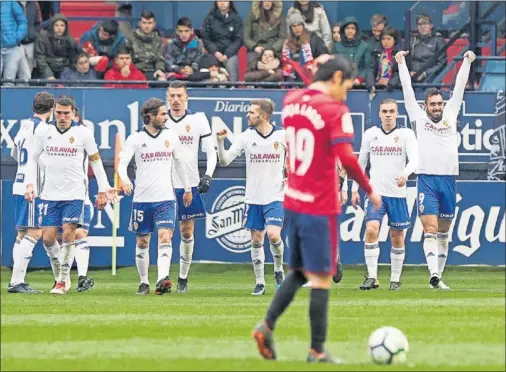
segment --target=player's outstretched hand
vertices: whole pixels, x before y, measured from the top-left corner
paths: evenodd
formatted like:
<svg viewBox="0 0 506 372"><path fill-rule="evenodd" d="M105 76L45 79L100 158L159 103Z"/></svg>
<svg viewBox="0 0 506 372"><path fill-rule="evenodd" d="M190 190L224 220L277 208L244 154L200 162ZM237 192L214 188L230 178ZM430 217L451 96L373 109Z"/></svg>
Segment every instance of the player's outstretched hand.
<svg viewBox="0 0 506 372"><path fill-rule="evenodd" d="M469 63L473 63L473 62L476 58L476 56L474 52L472 51L468 51L464 54L464 58L468 58Z"/></svg>
<svg viewBox="0 0 506 372"><path fill-rule="evenodd" d="M198 185L198 192L201 193L206 193L209 191L211 182L211 177L207 175L204 175L201 179Z"/></svg>
<svg viewBox="0 0 506 372"><path fill-rule="evenodd" d="M340 199L341 205L345 205L347 203L348 199L348 190L341 190L341 196L340 194L341 198Z"/></svg>
<svg viewBox="0 0 506 372"><path fill-rule="evenodd" d="M27 186L26 184L25 195L24 193L25 200L29 202L33 202L33 201L35 197L33 189L33 185L32 184L28 184Z"/></svg>
<svg viewBox="0 0 506 372"><path fill-rule="evenodd" d="M404 187L407 181L408 177L404 175L402 175L398 177L397 176L396 180L398 187Z"/></svg>
<svg viewBox="0 0 506 372"><path fill-rule="evenodd" d="M399 64L400 64L404 63L405 59L405 56L409 54L409 51L400 51L396 53L395 58L396 62Z"/></svg>
<svg viewBox="0 0 506 372"><path fill-rule="evenodd" d="M189 207L191 205L193 197L191 191L190 191L183 193L183 202L185 207Z"/></svg>
<svg viewBox="0 0 506 372"><path fill-rule="evenodd" d="M217 139L219 141L224 141L227 136L227 130L225 129L224 129L220 130L220 131L216 133Z"/></svg>
<svg viewBox="0 0 506 372"><path fill-rule="evenodd" d="M372 203L374 210L378 210L381 206L382 201L381 200L381 196L377 193L374 190L368 197L370 203Z"/></svg>
<svg viewBox="0 0 506 372"><path fill-rule="evenodd" d="M360 196L358 192L352 192L351 203L354 208L357 209L357 208L360 203Z"/></svg>
<svg viewBox="0 0 506 372"><path fill-rule="evenodd" d="M132 182L128 179L126 180L121 180L122 184L122 188L124 193L128 196L131 195L131 194L133 190L133 186Z"/></svg>

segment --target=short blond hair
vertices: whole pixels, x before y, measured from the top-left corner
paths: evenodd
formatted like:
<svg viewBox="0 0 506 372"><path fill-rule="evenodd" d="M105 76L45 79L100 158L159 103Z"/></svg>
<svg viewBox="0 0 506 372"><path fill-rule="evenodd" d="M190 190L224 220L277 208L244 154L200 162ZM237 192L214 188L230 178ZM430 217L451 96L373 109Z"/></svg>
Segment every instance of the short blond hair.
<svg viewBox="0 0 506 372"><path fill-rule="evenodd" d="M251 105L255 105L259 107L261 111L265 113L268 119L271 117L274 111L275 106L274 102L270 99L256 99L251 102Z"/></svg>

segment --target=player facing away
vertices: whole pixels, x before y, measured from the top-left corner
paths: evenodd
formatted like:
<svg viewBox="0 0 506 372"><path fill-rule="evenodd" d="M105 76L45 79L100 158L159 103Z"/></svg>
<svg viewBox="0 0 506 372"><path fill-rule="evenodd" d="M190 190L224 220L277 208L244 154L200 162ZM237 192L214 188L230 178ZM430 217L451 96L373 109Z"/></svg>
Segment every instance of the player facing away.
<svg viewBox="0 0 506 372"><path fill-rule="evenodd" d="M172 239L176 216L175 194L172 182L172 169L174 160L174 167L180 178L184 188L183 201L185 206L191 205L192 199L192 193L186 170L186 164L183 151L178 137L175 132L165 127L165 123L168 117L168 112L165 102L157 98L150 98L144 104L141 110L142 119L145 125L142 129L128 137L120 154L118 172L125 194L129 195L134 191L129 230L136 234L136 264L140 279L137 295L148 295L150 291L148 276L150 234L157 229L158 235L158 256L157 260L158 276L155 293L161 295L171 292L172 284L169 277L172 254ZM135 189L127 173L127 166L134 155L136 164Z"/></svg>
<svg viewBox="0 0 506 372"><path fill-rule="evenodd" d="M184 186L176 171L173 175L173 180L177 201L177 212L181 237L180 248L180 262L178 282L176 292L181 293L188 292L188 278L194 247L194 220L204 218L206 214L205 204L202 195L209 191L212 178L217 162L217 157L213 142L212 134L209 122L205 114L193 112L187 109L188 97L186 83L179 81L174 81L169 85L166 98L170 109L167 121L164 125L173 131L179 138L187 165L187 174L192 191L193 201L187 208L183 202ZM200 179L198 166L199 148L200 142L207 158L206 171L204 176Z"/></svg>
<svg viewBox="0 0 506 372"><path fill-rule="evenodd" d="M364 248L365 261L368 273L364 282L360 287L361 290L375 289L379 287L378 275L378 260L380 252L378 238L381 225L384 215L388 216L392 246L390 251L391 265L390 290L399 290L401 286L400 280L405 254L404 233L411 225L407 202L407 192L406 183L409 176L415 171L418 164L418 150L416 138L412 130L408 128L402 128L397 125L398 107L395 100L387 98L381 102L379 114L382 125L369 128L363 135L359 157L359 162L364 170L370 160L370 181L374 188L382 196L382 204L380 208L374 211L371 204L365 201L365 214L366 228ZM352 187L352 205L356 208L360 201L359 186L355 181Z"/></svg>
<svg viewBox="0 0 506 372"><path fill-rule="evenodd" d="M28 150L33 139L34 131L40 126L48 126L48 122L53 108L54 102L53 96L47 92L40 92L35 96L32 107L34 113L31 119L23 121L20 129L14 140L14 145L11 151L11 156L17 160L17 171L15 180L13 186L13 195L15 206L15 218L17 233L16 241L13 248L13 267L12 276L7 291L10 293L42 293L42 291L31 288L25 281L26 272L34 247L42 235L39 222L38 213L39 201L37 197L32 204L26 201L24 197L26 186L26 173L29 154ZM59 247L54 256L55 261L58 262Z"/></svg>
<svg viewBox="0 0 506 372"><path fill-rule="evenodd" d="M299 288L309 279L311 283L309 314L311 330L311 343L307 362L338 363L342 362L332 357L324 348L327 330L329 290L336 269L338 237L338 216L340 212L338 175L336 171L338 158L350 177L356 180L369 196L370 202L378 209L381 204L381 197L373 191L353 152L351 142L353 138L353 124L349 110L344 101L348 91L353 86L354 70L352 63L339 55L321 64L315 75L311 85L306 89L291 91L285 96L283 106L283 119L288 149L288 177L284 200L287 243L290 248L289 263L291 270L275 295L263 322L256 326L253 332L260 353L264 359L277 359L272 334L278 319L292 301Z"/></svg>
<svg viewBox="0 0 506 372"><path fill-rule="evenodd" d="M54 247L59 227L63 227L62 243L59 258L60 266L58 282L49 293L64 295L68 290L67 283L70 276L70 269L74 259L75 237L76 230L81 219L87 191L87 170L83 167L86 154L97 178L99 189L97 200L97 206L102 209L108 201L113 201L115 197L115 191L110 188L94 137L89 129L74 120L75 100L70 96L61 96L56 99L54 108L56 120L52 125L35 129L35 137L32 143L33 153L28 162L28 176L25 197L28 201L33 202L35 197L34 188L36 181L40 181L38 192L40 199L38 207L39 211L39 222L41 222L44 243L45 247ZM37 174L37 162L42 155L45 169L43 179L38 180Z"/></svg>
<svg viewBox="0 0 506 372"><path fill-rule="evenodd" d="M274 104L270 99L252 100L247 116L249 128L236 137L229 150L225 150L224 143L227 133L225 129L217 133L218 143L218 156L221 166L227 166L244 152L246 157L246 192L245 199L246 209L244 218L245 222L244 227L250 230L252 246L251 255L256 281L252 295L258 296L265 294L264 260L265 261L264 243L266 231L274 263L274 276L277 289L284 279L283 258L284 246L281 236L284 218L283 203L284 197L283 193L286 150L285 130L271 124L270 119L274 110Z"/></svg>
<svg viewBox="0 0 506 372"><path fill-rule="evenodd" d="M423 110L418 104L411 83L411 79L405 62L406 50L396 53L395 59L399 65L399 71L406 109L411 123L414 127L418 142L419 152L419 165L417 171L418 177L417 182L418 192L417 203L418 215L424 228L424 238L423 247L430 275L430 288L451 289L441 280L449 252L449 231L455 214L456 202L456 177L459 173L458 144L457 119L462 103L471 65L477 56L471 51L467 51L464 55L464 60L457 75L453 95L445 105L440 91L434 88L429 89L425 95L425 106Z"/></svg>

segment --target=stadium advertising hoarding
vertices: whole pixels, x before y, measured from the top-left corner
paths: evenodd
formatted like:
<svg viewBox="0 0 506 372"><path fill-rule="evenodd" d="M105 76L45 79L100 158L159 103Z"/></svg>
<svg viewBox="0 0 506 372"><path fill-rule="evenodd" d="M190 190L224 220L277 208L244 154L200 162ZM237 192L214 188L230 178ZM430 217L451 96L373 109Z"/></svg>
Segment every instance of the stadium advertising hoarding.
<svg viewBox="0 0 506 372"><path fill-rule="evenodd" d="M484 264L491 265L505 265L505 182L463 181L458 183L457 208L455 221L451 228L451 251L448 263L452 265ZM215 179L209 193L205 196L207 217L197 221L195 231L195 243L194 260L199 261L238 262L250 262L250 240L248 231L242 228L244 213L244 191L245 181L241 179ZM354 264L363 263L363 238L365 230L364 213L361 208L355 209L348 204L344 207L339 232L342 261L346 264ZM92 248L90 265L95 266L111 266L112 224L113 212L110 205L105 210L96 212L92 220L89 241ZM12 213L14 206L12 195L12 181L2 181L2 265L12 266L12 247L16 235ZM135 266L135 235L127 230L131 205L131 197L126 197L121 201L117 233L118 255L118 266ZM423 237L422 227L416 216L416 188L411 184L408 201L413 226L406 234L406 264L425 264L422 245ZM386 216L380 231L380 242L381 248L380 262L387 264L390 260L390 247ZM49 267L49 262L41 243L37 244L31 263L31 267ZM178 263L180 235L176 230L173 242L173 261ZM150 263L156 263L156 237L153 235ZM94 201L97 189L96 181L92 180L91 185L92 202ZM272 262L270 251L266 249L267 262ZM286 247L285 259L290 248Z"/></svg>
<svg viewBox="0 0 506 372"><path fill-rule="evenodd" d="M142 125L139 114L143 101L152 96L165 98L165 89L146 89L132 90L110 89L90 89L56 89L51 91L55 94L70 94L74 96L85 120L85 124L93 130L103 158L111 161L114 156L114 140L117 132L123 139L131 133L139 129ZM231 140L247 126L246 113L251 99L269 97L273 99L276 105L276 111L272 118L275 123L280 124L280 112L284 91L276 90L242 89L191 89L189 108L194 111L205 112L212 124L213 132L228 127ZM466 94L459 118L460 135L459 140L460 162L487 163L489 159L491 146L490 139L494 131L495 105L495 93L470 92ZM2 87L1 102L2 111L1 122L1 154L3 161L9 157L14 138L20 126L20 121L31 116L31 104L34 94L39 90L24 88L7 89ZM409 124L403 102L402 92L386 93L380 92L371 100L368 93L364 91L353 91L349 93L348 103L352 114L356 135L354 143L355 151L359 151L363 131L379 122L378 114L380 100L389 97L398 100L400 114L399 121L401 125ZM417 96L422 104L423 92L418 92Z"/></svg>

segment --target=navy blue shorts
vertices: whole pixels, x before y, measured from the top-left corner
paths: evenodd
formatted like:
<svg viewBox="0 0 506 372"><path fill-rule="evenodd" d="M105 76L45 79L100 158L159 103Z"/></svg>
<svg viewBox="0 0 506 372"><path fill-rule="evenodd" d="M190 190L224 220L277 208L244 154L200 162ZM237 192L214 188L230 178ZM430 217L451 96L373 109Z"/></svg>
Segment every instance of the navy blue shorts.
<svg viewBox="0 0 506 372"><path fill-rule="evenodd" d="M174 199L169 201L155 202L133 202L129 230L137 234L149 234L158 229L169 229L174 230L176 213L175 203Z"/></svg>
<svg viewBox="0 0 506 372"><path fill-rule="evenodd" d="M285 208L285 228L287 239L287 244L290 248L289 267L294 270L299 270L316 274L321 274L334 275L336 271L337 258L338 254L338 215L313 215L298 213Z"/></svg>
<svg viewBox="0 0 506 372"><path fill-rule="evenodd" d="M254 230L261 231L265 230L266 226L271 225L283 227L284 217L283 205L281 201L275 201L265 205L246 204L245 216L244 217L245 221L244 227L250 230Z"/></svg>
<svg viewBox="0 0 506 372"><path fill-rule="evenodd" d="M84 213L84 200L54 201L40 200L39 207L39 220L42 227L60 227L66 224L74 224L78 225L82 220Z"/></svg>
<svg viewBox="0 0 506 372"><path fill-rule="evenodd" d="M377 220L381 223L386 213L389 221L389 226L393 229L401 230L410 228L411 224L406 198L390 197L382 196L382 205L378 210L374 210L373 206L367 198L365 204L366 214L365 221Z"/></svg>
<svg viewBox="0 0 506 372"><path fill-rule="evenodd" d="M184 189L175 189L175 192L177 200L177 215L178 221L182 221L189 220L205 218L206 214L205 204L203 198L202 194L199 193L197 187L192 187L192 195L193 197L191 205L187 207L184 206L183 197L184 193Z"/></svg>
<svg viewBox="0 0 506 372"><path fill-rule="evenodd" d="M24 195L13 195L14 203L14 214L16 225L16 229L23 230L29 228L40 228L39 209L39 199L37 198L32 202L26 201Z"/></svg>
<svg viewBox="0 0 506 372"><path fill-rule="evenodd" d="M456 177L454 176L430 175L420 174L417 181L418 192L417 203L419 216L426 215L434 215L439 218L452 220L454 218L456 207L456 196L457 192L456 187Z"/></svg>

